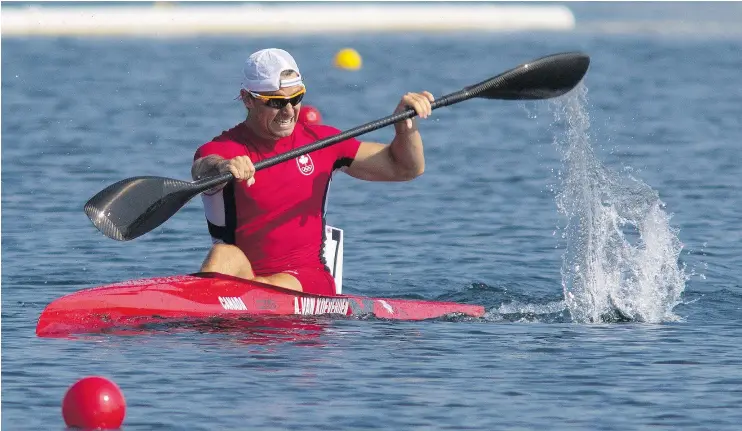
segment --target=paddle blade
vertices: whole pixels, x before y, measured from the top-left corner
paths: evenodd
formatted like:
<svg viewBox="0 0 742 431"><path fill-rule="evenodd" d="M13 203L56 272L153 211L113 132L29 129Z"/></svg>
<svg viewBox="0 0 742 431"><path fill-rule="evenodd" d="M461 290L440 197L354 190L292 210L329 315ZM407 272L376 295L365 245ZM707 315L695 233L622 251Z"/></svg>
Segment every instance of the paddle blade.
<svg viewBox="0 0 742 431"><path fill-rule="evenodd" d="M173 215L194 196L201 191L191 183L173 179L150 176L143 176L126 179L111 185L98 193L87 202L84 208L85 213L96 227L105 235L110 238L121 241L127 241L138 237L156 228Z"/></svg>
<svg viewBox="0 0 742 431"><path fill-rule="evenodd" d="M590 57L582 53L572 52L551 55L537 59L519 66L490 79L465 88L471 96L490 99L511 100L529 100L546 99L560 96L570 91L582 80L588 69L590 62Z"/></svg>

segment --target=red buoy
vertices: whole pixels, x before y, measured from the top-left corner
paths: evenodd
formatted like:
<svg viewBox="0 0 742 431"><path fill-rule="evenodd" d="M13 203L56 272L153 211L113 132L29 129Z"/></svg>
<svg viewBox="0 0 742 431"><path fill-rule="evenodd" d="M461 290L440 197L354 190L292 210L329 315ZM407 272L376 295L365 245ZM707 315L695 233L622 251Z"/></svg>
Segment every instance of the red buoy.
<svg viewBox="0 0 742 431"><path fill-rule="evenodd" d="M67 390L62 403L62 412L65 423L68 427L110 429L120 428L124 420L126 407L125 400L120 388L113 382L105 378L97 376L91 376L79 380Z"/></svg>
<svg viewBox="0 0 742 431"><path fill-rule="evenodd" d="M305 124L312 125L317 124L321 124L322 120L321 114L319 112L315 107L308 105L302 104L299 114L298 121Z"/></svg>

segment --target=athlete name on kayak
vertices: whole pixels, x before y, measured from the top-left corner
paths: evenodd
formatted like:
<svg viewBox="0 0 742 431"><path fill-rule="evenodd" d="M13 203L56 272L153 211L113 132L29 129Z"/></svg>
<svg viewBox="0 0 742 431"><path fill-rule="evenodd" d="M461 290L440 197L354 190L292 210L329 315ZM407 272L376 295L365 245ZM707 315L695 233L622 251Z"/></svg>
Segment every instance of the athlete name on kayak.
<svg viewBox="0 0 742 431"><path fill-rule="evenodd" d="M301 315L337 314L347 315L349 304L348 300L345 298L326 298L304 297L294 297L294 314Z"/></svg>

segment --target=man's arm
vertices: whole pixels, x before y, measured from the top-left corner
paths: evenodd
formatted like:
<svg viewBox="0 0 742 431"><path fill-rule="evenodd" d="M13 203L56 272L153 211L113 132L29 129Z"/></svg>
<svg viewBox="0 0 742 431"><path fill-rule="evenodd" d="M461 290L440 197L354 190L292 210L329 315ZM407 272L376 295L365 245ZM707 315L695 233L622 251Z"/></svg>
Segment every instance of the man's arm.
<svg viewBox="0 0 742 431"><path fill-rule="evenodd" d="M422 138L417 127L417 122L412 118L395 124L396 134L390 145L370 142L362 142L352 163L347 169L346 173L356 178L372 181L406 181L416 178L424 172L425 164ZM395 113L401 112L410 107L414 108L420 117L425 118L432 112L430 103L435 99L428 91L422 93L409 93L404 96L397 107Z"/></svg>
<svg viewBox="0 0 742 431"><path fill-rule="evenodd" d="M228 172L231 172L237 181L247 181L248 187L255 183L255 169L253 164L248 156L238 156L231 159L226 159L218 155L213 154L195 160L191 169L192 178L195 180ZM209 194L219 190L225 185L222 185L208 191Z"/></svg>
<svg viewBox="0 0 742 431"><path fill-rule="evenodd" d="M345 172L356 178L371 181L406 181L411 180L419 176L424 172L425 165L422 142L418 132L417 139L413 138L404 143L405 137L397 135L390 145L373 142L362 142L353 161Z"/></svg>
<svg viewBox="0 0 742 431"><path fill-rule="evenodd" d="M198 159L194 161L191 170L192 177L195 181L206 177L218 175L220 172L220 163L226 160L222 157L217 155L210 155Z"/></svg>

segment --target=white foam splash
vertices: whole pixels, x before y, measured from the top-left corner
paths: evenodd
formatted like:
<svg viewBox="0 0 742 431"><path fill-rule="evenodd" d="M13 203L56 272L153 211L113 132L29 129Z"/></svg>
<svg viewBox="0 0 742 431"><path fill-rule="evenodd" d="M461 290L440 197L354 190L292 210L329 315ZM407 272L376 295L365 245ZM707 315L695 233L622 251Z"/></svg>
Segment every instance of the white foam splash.
<svg viewBox="0 0 742 431"><path fill-rule="evenodd" d="M620 174L603 166L594 153L588 132L589 118L585 108L587 90L582 84L576 90L552 103L556 124L564 126L565 132L556 137L555 144L562 160L561 191L556 198L559 211L566 219L566 225L562 229L562 237L566 242L562 268L562 283L566 305L575 322L601 322L618 311L624 317L635 321L658 322L679 319L671 310L678 304L685 285L686 276L683 268L678 265L678 257L682 249L676 230L670 226L670 217L665 211L657 192L637 178L625 172Z"/></svg>

